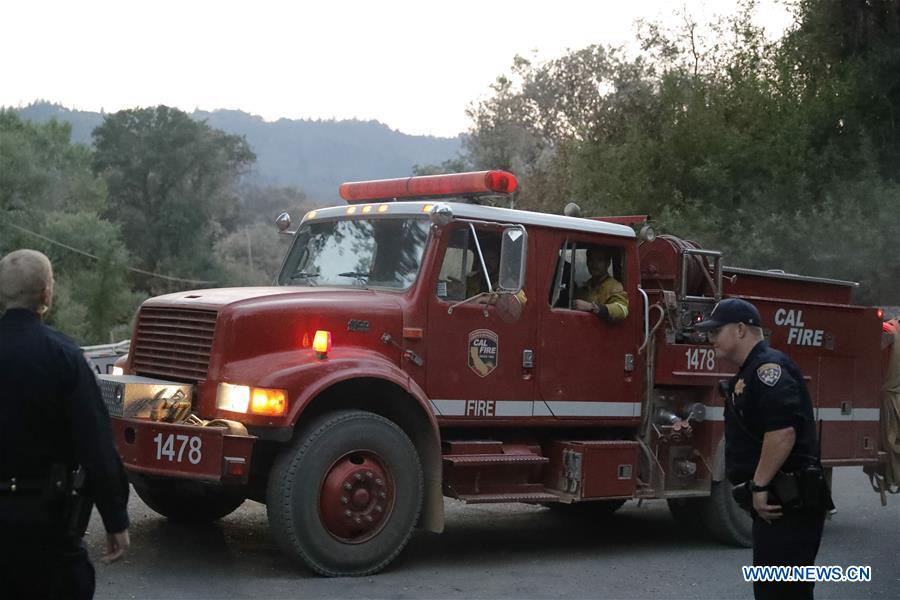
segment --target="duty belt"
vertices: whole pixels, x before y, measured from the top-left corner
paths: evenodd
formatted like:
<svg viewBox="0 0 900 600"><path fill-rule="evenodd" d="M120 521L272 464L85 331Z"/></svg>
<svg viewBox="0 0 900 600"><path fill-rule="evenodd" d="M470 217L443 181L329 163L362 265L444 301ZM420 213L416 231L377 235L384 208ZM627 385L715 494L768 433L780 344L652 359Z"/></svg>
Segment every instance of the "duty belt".
<svg viewBox="0 0 900 600"><path fill-rule="evenodd" d="M47 478L37 479L28 479L12 478L7 481L0 481L0 493L17 493L40 492L45 489L47 482Z"/></svg>

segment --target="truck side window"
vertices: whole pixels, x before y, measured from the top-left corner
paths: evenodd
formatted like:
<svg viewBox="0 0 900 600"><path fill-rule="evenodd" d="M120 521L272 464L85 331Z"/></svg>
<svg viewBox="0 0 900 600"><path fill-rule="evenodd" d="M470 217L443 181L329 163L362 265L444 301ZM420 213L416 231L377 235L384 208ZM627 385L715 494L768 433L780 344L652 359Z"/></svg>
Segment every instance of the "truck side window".
<svg viewBox="0 0 900 600"><path fill-rule="evenodd" d="M458 228L451 233L438 277L436 294L439 298L450 301L459 301L487 291L488 287L478 254L479 245L491 280L491 288L496 288L499 275L500 237L498 233L476 228L477 242L469 228Z"/></svg>
<svg viewBox="0 0 900 600"><path fill-rule="evenodd" d="M552 307L570 309L573 305L573 300L584 293L592 285L603 279L611 278L623 284L623 254L621 249L610 246L592 244L578 243L567 240L561 246L551 289L550 303ZM589 262L593 264L596 272L592 272Z"/></svg>
<svg viewBox="0 0 900 600"><path fill-rule="evenodd" d="M439 298L451 301L458 301L464 299L466 274L469 270L472 260L472 256L468 249L469 230L465 228L458 228L451 232L447 247L438 277L436 293Z"/></svg>

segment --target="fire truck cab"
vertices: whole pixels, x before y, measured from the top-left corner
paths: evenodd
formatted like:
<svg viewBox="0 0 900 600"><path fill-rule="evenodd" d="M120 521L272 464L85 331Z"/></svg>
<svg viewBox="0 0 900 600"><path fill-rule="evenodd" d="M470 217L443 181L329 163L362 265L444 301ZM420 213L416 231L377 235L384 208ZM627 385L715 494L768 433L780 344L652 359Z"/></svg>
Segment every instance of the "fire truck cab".
<svg viewBox="0 0 900 600"><path fill-rule="evenodd" d="M266 504L273 536L284 551L323 575L361 575L380 571L402 550L415 527L442 531L444 495L470 503L526 502L593 517L614 511L629 499L666 498L675 518L731 544L750 544L750 519L733 503L724 471L723 436L724 404L716 388L735 368L719 364L704 335L692 330L722 296L740 296L759 306L771 344L788 352L804 371L815 405L825 467L856 465L878 468L885 456L879 453L880 390L891 351L875 309L850 305L853 283L723 266L721 254L675 236L653 235L644 217L586 218L536 213L481 204L485 196L509 197L518 185L512 174L493 171L343 184L340 194L349 204L309 212L301 220L274 286L186 291L150 299L141 306L123 373L100 378L119 449L137 494L156 512L176 520L216 519L234 511L246 498ZM599 276L618 280L628 299L627 316L615 322L576 308L577 291ZM599 251L609 259L605 273L590 273L587 255Z"/></svg>

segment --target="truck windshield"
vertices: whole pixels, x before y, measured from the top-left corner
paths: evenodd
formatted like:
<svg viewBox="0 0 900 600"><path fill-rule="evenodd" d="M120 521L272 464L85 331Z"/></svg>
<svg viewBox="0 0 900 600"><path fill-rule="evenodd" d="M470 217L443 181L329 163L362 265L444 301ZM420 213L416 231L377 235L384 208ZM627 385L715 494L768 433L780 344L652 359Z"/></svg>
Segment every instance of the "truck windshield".
<svg viewBox="0 0 900 600"><path fill-rule="evenodd" d="M356 219L306 222L299 229L278 279L280 285L377 287L401 290L409 288L417 276L429 229L429 221L425 219L380 218L369 220Z"/></svg>

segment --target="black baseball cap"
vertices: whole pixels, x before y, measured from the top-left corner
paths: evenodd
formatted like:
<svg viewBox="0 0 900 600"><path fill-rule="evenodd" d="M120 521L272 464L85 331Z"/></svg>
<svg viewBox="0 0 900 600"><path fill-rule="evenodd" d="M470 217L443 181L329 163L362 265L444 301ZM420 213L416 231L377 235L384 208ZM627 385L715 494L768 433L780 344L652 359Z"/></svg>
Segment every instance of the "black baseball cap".
<svg viewBox="0 0 900 600"><path fill-rule="evenodd" d="M718 328L730 323L742 323L753 326L761 327L761 319L760 314L756 307L748 301L737 298L726 298L717 303L710 314L709 318L696 324L694 328L700 331L707 331Z"/></svg>

